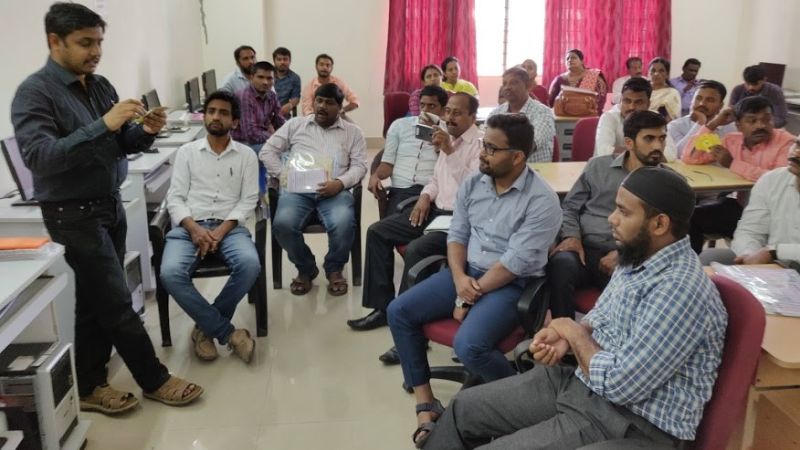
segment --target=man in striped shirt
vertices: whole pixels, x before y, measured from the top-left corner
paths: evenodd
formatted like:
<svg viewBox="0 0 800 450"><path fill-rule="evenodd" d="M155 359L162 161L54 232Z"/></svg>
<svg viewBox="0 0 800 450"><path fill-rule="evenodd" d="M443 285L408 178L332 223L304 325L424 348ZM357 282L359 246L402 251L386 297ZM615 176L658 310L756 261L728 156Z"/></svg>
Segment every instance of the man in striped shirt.
<svg viewBox="0 0 800 450"><path fill-rule="evenodd" d="M316 89L314 97L314 114L291 119L274 134L261 149L259 157L266 167L271 185L278 186L278 179L283 180L280 199L273 221L273 232L281 247L286 250L290 261L297 267L299 274L291 283L291 292L296 295L304 295L311 289L312 281L319 273L313 254L303 239L303 227L311 214L317 214L328 233L329 247L323 266L329 282L328 291L333 296L345 295L349 286L342 274L343 265L347 263L355 232L354 199L349 189L361 183L367 171L366 146L362 130L357 126L341 118L344 95L338 85L327 83ZM284 168L282 162L282 154L289 152ZM307 186L311 180L316 186Z"/></svg>
<svg viewBox="0 0 800 450"><path fill-rule="evenodd" d="M722 353L728 315L714 286L704 272L686 237L695 200L694 193L683 178L667 168L643 167L629 174L617 192L616 209L609 218L620 255L619 264L598 303L580 323L568 318L556 319L535 335L530 348L535 359L542 363L524 374L461 391L450 403L426 443L425 449L473 448L487 443L486 448L508 449L549 448L577 448L597 442L634 438L642 449L660 446L677 447L685 440L693 440L706 403L710 399ZM570 348L581 366L577 369L556 365Z"/></svg>

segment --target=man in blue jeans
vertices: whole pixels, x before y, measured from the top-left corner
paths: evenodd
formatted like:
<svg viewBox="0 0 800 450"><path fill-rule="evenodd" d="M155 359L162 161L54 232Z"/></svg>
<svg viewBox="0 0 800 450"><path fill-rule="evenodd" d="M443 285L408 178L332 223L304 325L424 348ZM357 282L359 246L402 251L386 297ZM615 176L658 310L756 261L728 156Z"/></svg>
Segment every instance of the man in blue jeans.
<svg viewBox="0 0 800 450"><path fill-rule="evenodd" d="M230 130L237 125L240 115L239 103L234 95L224 91L217 91L207 97L204 106L207 137L184 145L177 151L167 203L172 223L178 225L169 232L163 256L160 276L166 290L197 324L191 335L195 353L200 359L208 361L216 359L218 355L213 339L230 347L246 364L251 361L255 344L248 330L235 328L231 322L237 304L250 289L262 270L254 244L244 223L254 209L258 199L258 166L256 156L250 148L231 139ZM212 304L208 303L192 283L191 275L201 260L214 254L230 268L230 277Z"/></svg>
<svg viewBox="0 0 800 450"><path fill-rule="evenodd" d="M307 116L294 118L285 123L265 144L258 156L267 168L271 185L276 186L278 178L293 179L298 182L287 182L281 189L280 199L273 221L273 232L281 247L286 250L290 261L296 266L299 275L291 282L291 292L295 295L304 295L311 289L312 281L319 273L313 253L303 240L303 228L309 217L316 212L327 231L329 239L329 248L323 266L329 282L328 291L333 296L345 295L349 286L342 273L355 235L354 197L349 189L361 182L367 170L365 140L360 128L340 117L344 95L336 84L323 84L314 93L314 113ZM302 177L318 184L300 189ZM288 151L287 164L283 167L281 155ZM302 165L311 170L300 170Z"/></svg>
<svg viewBox="0 0 800 450"><path fill-rule="evenodd" d="M413 387L417 403L417 418L419 425L412 439L419 448L432 430L432 421L442 413L441 405L434 397L429 383L430 373L426 352L427 340L422 330L423 324L451 317L463 322L454 339L454 350L466 369L488 382L514 374L511 366L495 346L518 325L516 304L528 277L543 276L549 246L553 243L561 223L562 214L557 196L548 185L526 164L533 145L534 129L524 114L497 114L488 119L480 160L480 173L467 178L457 193L453 217L448 234L448 270L441 271L400 295L388 306L388 320L400 358L406 384Z"/></svg>

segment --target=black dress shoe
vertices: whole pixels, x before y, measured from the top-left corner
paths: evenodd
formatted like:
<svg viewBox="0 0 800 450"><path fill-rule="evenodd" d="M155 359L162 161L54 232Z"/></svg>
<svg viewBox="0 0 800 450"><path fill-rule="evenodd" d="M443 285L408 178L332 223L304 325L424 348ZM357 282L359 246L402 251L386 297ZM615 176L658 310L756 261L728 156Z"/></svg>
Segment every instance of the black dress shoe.
<svg viewBox="0 0 800 450"><path fill-rule="evenodd" d="M385 326L387 325L387 316L385 311L376 309L365 317L353 320L348 320L347 323L353 330L362 331L370 330Z"/></svg>
<svg viewBox="0 0 800 450"><path fill-rule="evenodd" d="M388 350L384 353L379 356L379 360L386 365L395 365L400 364L400 358L395 345Z"/></svg>

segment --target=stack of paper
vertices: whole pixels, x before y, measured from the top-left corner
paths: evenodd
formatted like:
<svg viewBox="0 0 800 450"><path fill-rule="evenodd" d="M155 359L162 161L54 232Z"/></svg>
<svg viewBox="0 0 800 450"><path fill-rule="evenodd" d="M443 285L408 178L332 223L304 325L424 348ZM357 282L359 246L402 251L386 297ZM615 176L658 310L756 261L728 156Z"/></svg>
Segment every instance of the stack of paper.
<svg viewBox="0 0 800 450"><path fill-rule="evenodd" d="M727 266L716 263L711 264L717 274L727 277L737 282L747 289L757 299L761 302L768 314L778 314L786 316L800 317L800 275L797 271L790 269L782 269L763 267L750 267L741 265Z"/></svg>
<svg viewBox="0 0 800 450"><path fill-rule="evenodd" d="M30 259L38 259L47 257L51 252L58 251L58 244L51 243L48 237L37 236L35 237L0 237L0 261L6 261Z"/></svg>

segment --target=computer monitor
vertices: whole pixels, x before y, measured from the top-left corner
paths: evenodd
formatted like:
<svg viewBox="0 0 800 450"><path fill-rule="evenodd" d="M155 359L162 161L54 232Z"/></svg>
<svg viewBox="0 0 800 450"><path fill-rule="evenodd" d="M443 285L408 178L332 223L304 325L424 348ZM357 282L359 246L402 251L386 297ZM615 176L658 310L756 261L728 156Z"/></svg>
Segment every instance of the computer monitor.
<svg viewBox="0 0 800 450"><path fill-rule="evenodd" d="M786 69L786 64L771 63L763 62L759 62L759 66L764 70L767 81L782 87L782 84L784 77Z"/></svg>
<svg viewBox="0 0 800 450"><path fill-rule="evenodd" d="M197 77L195 77L186 82L184 86L185 90L185 96L189 111L192 112L198 112L202 109L202 105L200 101L200 92L199 81Z"/></svg>
<svg viewBox="0 0 800 450"><path fill-rule="evenodd" d="M156 90L152 89L146 93L142 96L142 102L144 103L145 109L149 110L161 106L161 102L160 101Z"/></svg>
<svg viewBox="0 0 800 450"><path fill-rule="evenodd" d="M203 89L206 99L213 92L217 90L217 85L216 80L215 71L216 70L212 69L207 71L202 74L202 81Z"/></svg>
<svg viewBox="0 0 800 450"><path fill-rule="evenodd" d="M24 202L30 202L34 201L34 186L32 173L25 165L20 151L16 141L15 137L11 136L0 141L0 144L10 172L17 186L21 197Z"/></svg>

